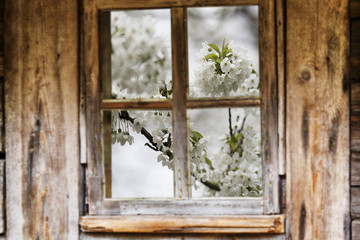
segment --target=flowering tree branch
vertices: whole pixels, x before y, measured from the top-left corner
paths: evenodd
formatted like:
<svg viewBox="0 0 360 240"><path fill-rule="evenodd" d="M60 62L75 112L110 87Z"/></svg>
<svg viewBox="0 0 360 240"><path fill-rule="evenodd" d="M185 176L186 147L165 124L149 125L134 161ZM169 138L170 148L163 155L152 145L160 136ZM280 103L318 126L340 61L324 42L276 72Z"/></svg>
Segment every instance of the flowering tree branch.
<svg viewBox="0 0 360 240"><path fill-rule="evenodd" d="M161 144L160 149L157 145L153 140L153 136L150 134L148 130L143 127L142 127L140 131L140 133L150 142L145 144L147 146L153 150L155 151L159 151L163 153L169 157L169 159L173 159L173 152L170 150L163 151L163 147ZM128 111L121 110L118 114L120 119L128 121L132 124L134 124L135 120L135 119L130 116ZM218 184L213 182L200 180L200 182L210 189L216 191L220 191L220 188ZM164 146L169 147L171 146L171 137L170 133L169 136L166 142L162 143Z"/></svg>

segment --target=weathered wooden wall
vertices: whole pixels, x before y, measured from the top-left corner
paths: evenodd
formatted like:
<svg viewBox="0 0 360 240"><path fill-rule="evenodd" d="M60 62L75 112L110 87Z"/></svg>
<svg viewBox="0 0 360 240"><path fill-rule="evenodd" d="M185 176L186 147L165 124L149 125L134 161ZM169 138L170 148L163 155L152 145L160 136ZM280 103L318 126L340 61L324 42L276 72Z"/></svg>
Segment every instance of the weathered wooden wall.
<svg viewBox="0 0 360 240"><path fill-rule="evenodd" d="M3 43L4 37L4 0L0 0L0 239L2 239L2 236L5 232L5 213L4 209L5 205L5 166L5 136L4 115L4 70L3 72L4 66L3 58L4 56L4 47Z"/></svg>
<svg viewBox="0 0 360 240"><path fill-rule="evenodd" d="M78 103L78 1L6 0L6 17L7 21L5 45L6 53L6 93L7 173L7 239L77 239L79 235L78 228L79 202L79 184ZM287 161L288 194L287 198L288 236L294 239L348 239L348 215L338 215L347 212L348 191L346 142L348 131L346 122L349 91L342 71L347 65L344 59L346 54L339 51L338 47L346 51L346 18L345 1L336 0L326 1L322 0L310 1L287 0L286 68L287 90ZM350 71L351 91L351 191L352 239L360 239L360 0L350 0L351 23ZM140 235L136 234L108 235L83 233L79 237L84 240L107 239L197 239L285 239L280 235L261 236L231 235ZM2 17L0 13L0 98L3 79ZM0 156L4 157L4 148L0 143ZM4 109L0 106L0 127ZM0 12L3 6L4 0L0 0ZM1 130L1 142L5 139Z"/></svg>
<svg viewBox="0 0 360 240"><path fill-rule="evenodd" d="M350 6L350 44L350 70L351 92L351 215L353 220L352 223L352 239L360 240L360 0L352 0Z"/></svg>
<svg viewBox="0 0 360 240"><path fill-rule="evenodd" d="M7 239L78 239L79 235L78 219L79 215L79 151L78 118L79 44L79 15L78 2L73 0L58 1L54 0L5 0L5 70L6 151L6 168L7 198L6 205L7 227L6 231Z"/></svg>
<svg viewBox="0 0 360 240"><path fill-rule="evenodd" d="M287 239L349 239L349 227L350 223L349 208L349 90L347 74L349 45L348 30L348 1L344 0L287 0L286 37L286 111L287 187Z"/></svg>

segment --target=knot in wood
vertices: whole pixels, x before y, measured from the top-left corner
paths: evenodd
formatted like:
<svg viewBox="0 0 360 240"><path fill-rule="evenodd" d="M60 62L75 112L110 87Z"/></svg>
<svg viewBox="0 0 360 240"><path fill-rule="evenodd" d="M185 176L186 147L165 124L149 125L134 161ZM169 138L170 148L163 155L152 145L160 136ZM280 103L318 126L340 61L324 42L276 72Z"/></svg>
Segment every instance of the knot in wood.
<svg viewBox="0 0 360 240"><path fill-rule="evenodd" d="M303 70L301 73L301 79L304 81L309 81L311 78L311 72L310 74L309 70L305 69L307 70Z"/></svg>

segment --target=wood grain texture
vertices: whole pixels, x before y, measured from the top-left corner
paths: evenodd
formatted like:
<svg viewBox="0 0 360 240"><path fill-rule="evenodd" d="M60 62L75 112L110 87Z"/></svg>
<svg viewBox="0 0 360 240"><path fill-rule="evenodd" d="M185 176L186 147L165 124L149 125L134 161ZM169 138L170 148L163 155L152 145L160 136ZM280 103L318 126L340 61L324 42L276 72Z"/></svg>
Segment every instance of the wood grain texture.
<svg viewBox="0 0 360 240"><path fill-rule="evenodd" d="M4 76L4 6L5 0L1 0L0 3L0 77Z"/></svg>
<svg viewBox="0 0 360 240"><path fill-rule="evenodd" d="M285 92L285 41L284 37L285 23L285 0L276 0L276 31L277 35L276 37L277 61L277 71L278 93L278 139L279 143L278 150L279 154L278 155L279 175L285 175L286 171L286 148L285 133L286 135L285 126L286 109Z"/></svg>
<svg viewBox="0 0 360 240"><path fill-rule="evenodd" d="M172 65L174 86L173 89L173 135L174 157L174 180L175 182L174 187L175 199L189 199L191 191L190 186L191 186L190 179L190 163L188 157L188 145L183 143L188 137L188 119L186 107L186 102L188 95L187 44L187 8L177 7L171 9L171 18L172 28L171 32L172 36L172 49L173 67Z"/></svg>
<svg viewBox="0 0 360 240"><path fill-rule="evenodd" d="M352 222L352 238L350 239L355 240L360 240L360 220L355 220L353 221Z"/></svg>
<svg viewBox="0 0 360 240"><path fill-rule="evenodd" d="M120 100L108 99L104 99L101 103L101 108L102 110L131 109L139 109L148 110L152 109L161 110L171 110L173 105L172 100L168 99L142 99L134 100L136 99L130 100Z"/></svg>
<svg viewBox="0 0 360 240"><path fill-rule="evenodd" d="M134 234L124 233L120 234L108 233L82 233L80 237L81 240L101 240L105 239L110 240L266 240L264 239L271 240L285 240L285 235L281 234L173 234L168 233L158 234L153 233L149 234Z"/></svg>
<svg viewBox="0 0 360 240"><path fill-rule="evenodd" d="M181 200L104 200L103 205L104 207L103 214L110 215L163 215L167 216L186 215L228 215L261 215L263 212L263 202L261 198L247 198L232 200L226 200L213 198L211 199L198 200L194 199L185 201Z"/></svg>
<svg viewBox="0 0 360 240"><path fill-rule="evenodd" d="M287 150L287 237L293 239L349 239L349 228L350 224L349 209L349 89L347 73L349 50L348 10L349 4L347 0L307 0L303 1L287 0L286 54L287 104L286 128L287 134L286 144Z"/></svg>
<svg viewBox="0 0 360 240"><path fill-rule="evenodd" d="M104 11L99 14L100 42L100 52L99 50L100 58L100 70L101 92L102 98L111 98L112 96L111 58L112 47L111 42L111 15L109 11ZM103 132L102 136L103 140L103 162L104 160L103 168L104 166L105 196L107 198L111 198L112 194L112 126L111 122L112 118L112 115L110 111L102 112L102 126Z"/></svg>
<svg viewBox="0 0 360 240"><path fill-rule="evenodd" d="M354 18L359 17L360 17L360 0L350 0L350 17Z"/></svg>
<svg viewBox="0 0 360 240"><path fill-rule="evenodd" d="M159 8L182 7L188 7L211 6L217 6L240 5L257 5L259 2L259 0L224 0L220 1L216 0L154 0L150 1L146 0L139 0L135 1L131 0L98 0L98 5L99 9L126 9L149 8Z"/></svg>
<svg viewBox="0 0 360 240"><path fill-rule="evenodd" d="M99 12L96 4L97 0L88 0L86 1L82 1L83 7L82 24L83 28L81 30L82 39L81 58L83 62L81 83L85 101L84 106L85 113L83 125L81 127L85 128L85 133L81 136L86 138L81 141L85 141L87 162L87 170L86 174L87 182L87 196L89 207L89 214L101 214L102 208L103 193L102 150L101 123L100 116L100 102L101 98L100 94L101 86L100 88L99 53Z"/></svg>
<svg viewBox="0 0 360 240"><path fill-rule="evenodd" d="M351 150L360 152L360 20L356 19L351 19L351 40L350 63L350 69L351 91Z"/></svg>
<svg viewBox="0 0 360 240"><path fill-rule="evenodd" d="M358 187L351 187L351 214L352 218L360 218L360 188Z"/></svg>
<svg viewBox="0 0 360 240"><path fill-rule="evenodd" d="M257 107L261 105L261 103L260 99L252 98L242 98L234 99L228 98L230 99L223 98L219 98L213 99L215 98L209 99L205 98L203 99L191 99L186 102L186 107L190 109L204 108L225 107Z"/></svg>
<svg viewBox="0 0 360 240"><path fill-rule="evenodd" d="M194 216L189 217L179 216L175 218L174 217L154 216L137 216L115 217L97 217L99 216L82 217L80 221L81 230L85 232L113 232L154 233L158 232L183 233L284 233L284 219L282 215L250 216L233 217L221 216L214 217Z"/></svg>
<svg viewBox="0 0 360 240"><path fill-rule="evenodd" d="M6 222L5 221L5 160L0 160L0 234L4 234L5 232L5 226Z"/></svg>
<svg viewBox="0 0 360 240"><path fill-rule="evenodd" d="M5 101L7 142L6 147L7 160L6 169L6 195L7 239L78 239L79 235L78 223L79 213L79 174L78 95L79 59L78 55L79 45L79 15L78 2L71 0L60 1L51 0L47 1L37 0L5 0L5 18L7 22L5 29Z"/></svg>
<svg viewBox="0 0 360 240"><path fill-rule="evenodd" d="M360 152L352 152L351 155L351 186L360 186Z"/></svg>
<svg viewBox="0 0 360 240"><path fill-rule="evenodd" d="M260 69L261 101L262 111L261 109L262 132L262 153L263 163L262 167L263 175L263 182L264 214L280 213L280 198L279 189L280 185L278 167L278 119L277 86L276 71L276 33L275 28L276 24L275 20L275 2L270 0L261 0L259 6L260 40Z"/></svg>
<svg viewBox="0 0 360 240"><path fill-rule="evenodd" d="M360 19L356 18L358 19L351 19L351 29L350 38L351 36L350 42L351 46L350 57L350 65L351 71L349 72L350 78L351 83L353 84L357 83L360 84Z"/></svg>
<svg viewBox="0 0 360 240"><path fill-rule="evenodd" d="M5 131L5 102L4 83L4 77L1 77L0 75L0 157L5 157L5 144L6 140Z"/></svg>

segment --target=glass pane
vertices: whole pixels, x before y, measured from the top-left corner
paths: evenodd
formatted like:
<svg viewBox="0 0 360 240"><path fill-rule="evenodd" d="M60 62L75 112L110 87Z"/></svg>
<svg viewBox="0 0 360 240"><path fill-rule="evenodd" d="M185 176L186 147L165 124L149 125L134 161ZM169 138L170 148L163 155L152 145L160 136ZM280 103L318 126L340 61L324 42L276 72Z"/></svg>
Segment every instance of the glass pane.
<svg viewBox="0 0 360 240"><path fill-rule="evenodd" d="M103 111L104 147L104 159L106 159L107 148L111 147L111 151L107 151L111 154L112 198L169 198L173 197L173 155L171 145L172 130L171 125L172 118L170 111L123 111ZM106 132L109 116L105 116L110 114L111 124L111 142L106 142Z"/></svg>
<svg viewBox="0 0 360 240"><path fill-rule="evenodd" d="M170 98L172 91L171 51L170 9L164 9L162 10L148 10L114 11L111 12L111 44L112 48L111 61L112 97L120 99L127 98Z"/></svg>
<svg viewBox="0 0 360 240"><path fill-rule="evenodd" d="M190 150L193 188L192 197L261 197L262 191L261 131L260 122L260 108L219 108L215 109L189 110L190 122Z"/></svg>
<svg viewBox="0 0 360 240"><path fill-rule="evenodd" d="M224 97L235 96L242 97L259 96L259 57L258 24L258 6L242 6L240 7L224 7L188 8L188 35L189 57L189 79L190 97Z"/></svg>

